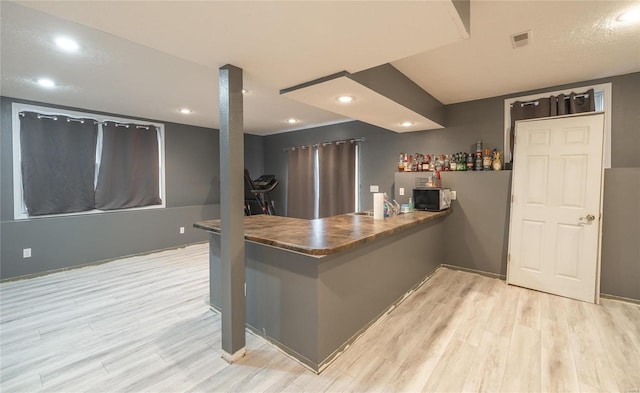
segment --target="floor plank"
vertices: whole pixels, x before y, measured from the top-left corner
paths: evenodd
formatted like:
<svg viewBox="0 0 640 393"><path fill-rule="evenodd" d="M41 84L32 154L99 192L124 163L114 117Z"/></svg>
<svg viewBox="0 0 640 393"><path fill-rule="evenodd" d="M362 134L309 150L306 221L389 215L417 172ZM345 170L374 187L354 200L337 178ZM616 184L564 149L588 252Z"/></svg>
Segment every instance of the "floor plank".
<svg viewBox="0 0 640 393"><path fill-rule="evenodd" d="M434 370L441 356L425 351L419 348L415 348L409 355L400 365L398 369L385 388L385 392L418 392L422 391Z"/></svg>
<svg viewBox="0 0 640 393"><path fill-rule="evenodd" d="M462 391L469 392L498 392L501 388L507 361L509 348L511 339L491 332L487 331L480 342L464 384Z"/></svg>
<svg viewBox="0 0 640 393"><path fill-rule="evenodd" d="M470 369L473 356L477 349L476 347L456 339L453 339L449 344L446 351L441 357L432 373L423 390L428 391L456 392L462 390L465 380Z"/></svg>
<svg viewBox="0 0 640 393"><path fill-rule="evenodd" d="M508 392L537 392L541 391L541 377L540 373L541 365L541 358L540 331L517 323L514 327L513 335L508 355L501 391Z"/></svg>
<svg viewBox="0 0 640 393"><path fill-rule="evenodd" d="M529 327L535 330L540 330L541 316L540 301L541 293L523 288L519 288L521 293L516 313L516 324Z"/></svg>
<svg viewBox="0 0 640 393"><path fill-rule="evenodd" d="M600 338L607 352L607 355L620 390L624 392L631 391L640 387L640 355L634 343L636 340L631 338L633 331L621 331L618 327L618 321L611 318L612 314L608 313L607 308L592 306L589 310L594 321Z"/></svg>
<svg viewBox="0 0 640 393"><path fill-rule="evenodd" d="M581 302L566 300L565 307L570 335L571 348L573 354L581 392L614 392L618 390L611 365L608 360L606 351L600 339L596 328L589 315L588 309L589 305Z"/></svg>
<svg viewBox="0 0 640 393"><path fill-rule="evenodd" d="M541 389L545 392L576 392L580 390L577 375L576 366L571 349L569 331L566 322L556 323L548 319L543 319L541 329Z"/></svg>

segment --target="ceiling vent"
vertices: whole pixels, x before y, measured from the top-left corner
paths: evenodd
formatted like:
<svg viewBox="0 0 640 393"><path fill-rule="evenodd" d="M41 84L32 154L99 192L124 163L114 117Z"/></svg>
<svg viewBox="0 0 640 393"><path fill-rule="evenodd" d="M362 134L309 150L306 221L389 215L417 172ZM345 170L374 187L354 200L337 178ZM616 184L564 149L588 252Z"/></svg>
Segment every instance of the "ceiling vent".
<svg viewBox="0 0 640 393"><path fill-rule="evenodd" d="M529 30L527 31L515 34L511 36L511 41L513 49L523 47L529 45L531 38L531 31Z"/></svg>

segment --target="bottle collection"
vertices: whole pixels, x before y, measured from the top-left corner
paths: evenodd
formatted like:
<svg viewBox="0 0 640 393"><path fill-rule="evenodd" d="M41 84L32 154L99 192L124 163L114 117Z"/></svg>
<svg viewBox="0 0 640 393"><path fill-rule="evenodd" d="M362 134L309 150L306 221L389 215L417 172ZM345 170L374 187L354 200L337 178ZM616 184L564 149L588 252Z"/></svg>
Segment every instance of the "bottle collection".
<svg viewBox="0 0 640 393"><path fill-rule="evenodd" d="M497 171L502 169L502 152L495 149L482 149L482 140L476 142L475 152L470 153L460 152L449 155L424 154L418 153L414 155L400 153L398 164L398 172L415 172L432 171L437 173L441 171L472 171L493 170Z"/></svg>

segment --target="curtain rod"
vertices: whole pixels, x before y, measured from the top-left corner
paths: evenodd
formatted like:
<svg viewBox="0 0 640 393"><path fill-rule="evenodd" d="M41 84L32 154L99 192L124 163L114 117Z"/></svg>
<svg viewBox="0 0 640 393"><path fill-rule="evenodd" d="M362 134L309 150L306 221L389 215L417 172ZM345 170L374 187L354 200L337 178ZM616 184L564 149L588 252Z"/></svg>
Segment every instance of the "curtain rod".
<svg viewBox="0 0 640 393"><path fill-rule="evenodd" d="M45 119L58 120L58 116L66 117L67 122L77 122L84 123L85 120L91 120L95 122L95 124L105 125L108 123L114 123L116 127L124 127L128 128L134 125L138 128L147 130L151 128L157 129L157 126L143 125L136 123L125 123L113 120L98 121L97 119L89 117L78 118L67 115L49 115L31 111L22 111L18 112L19 116L24 117L26 113L35 113L39 119Z"/></svg>
<svg viewBox="0 0 640 393"><path fill-rule="evenodd" d="M536 105L536 107L539 103L539 98L535 100L521 103L520 106L522 107L530 105ZM584 98L589 97L589 93L585 93L581 94L575 94L573 97L575 99L580 98ZM570 95L565 95L564 100L568 100L572 97ZM555 99L558 100L558 98L556 95ZM509 106L513 107L513 103Z"/></svg>
<svg viewBox="0 0 640 393"><path fill-rule="evenodd" d="M333 141L329 142L323 142L312 144L307 145L295 146L283 148L283 151L287 151L299 149L304 149L308 148L317 147L321 145L324 146L329 145L334 143L337 144L349 142L352 143L364 142L366 140L364 136L359 138L342 140Z"/></svg>

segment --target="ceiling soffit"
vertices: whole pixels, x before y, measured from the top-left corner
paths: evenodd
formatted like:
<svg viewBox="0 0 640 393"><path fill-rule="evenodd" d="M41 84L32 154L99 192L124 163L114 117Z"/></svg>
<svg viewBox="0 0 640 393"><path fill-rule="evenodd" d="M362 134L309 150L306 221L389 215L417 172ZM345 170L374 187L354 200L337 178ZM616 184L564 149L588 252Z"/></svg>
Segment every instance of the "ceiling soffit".
<svg viewBox="0 0 640 393"><path fill-rule="evenodd" d="M407 132L443 128L444 124L444 105L438 101L411 81L389 64L385 64L371 69L352 74L345 71L282 90L281 94L294 100L396 132ZM338 99L344 96L352 97L352 102L344 103Z"/></svg>

